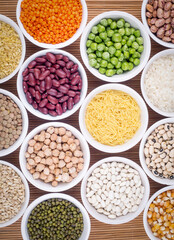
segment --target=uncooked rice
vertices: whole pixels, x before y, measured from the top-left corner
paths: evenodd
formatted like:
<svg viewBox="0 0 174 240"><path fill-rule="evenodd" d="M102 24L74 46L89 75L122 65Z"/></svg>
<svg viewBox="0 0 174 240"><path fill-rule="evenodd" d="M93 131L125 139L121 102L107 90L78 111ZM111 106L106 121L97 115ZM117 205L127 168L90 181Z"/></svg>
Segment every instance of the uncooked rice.
<svg viewBox="0 0 174 240"><path fill-rule="evenodd" d="M162 57L154 61L149 68L145 76L145 82L144 80L145 86L145 90L148 97L151 103L159 109L165 112L174 112L174 56L172 55L168 55L164 57Z"/></svg>
<svg viewBox="0 0 174 240"><path fill-rule="evenodd" d="M25 201L25 187L20 176L17 174L15 170L8 166L3 164L0 164L0 223L3 223L8 221L18 214L24 201Z"/></svg>

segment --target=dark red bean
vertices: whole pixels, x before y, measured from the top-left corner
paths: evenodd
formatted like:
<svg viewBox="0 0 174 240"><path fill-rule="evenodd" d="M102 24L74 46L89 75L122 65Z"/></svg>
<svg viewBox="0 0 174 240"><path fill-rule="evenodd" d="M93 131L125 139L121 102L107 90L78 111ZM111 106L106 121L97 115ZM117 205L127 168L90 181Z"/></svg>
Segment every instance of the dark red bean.
<svg viewBox="0 0 174 240"><path fill-rule="evenodd" d="M22 76L25 77L29 72L28 68L24 68L26 69L22 72Z"/></svg>
<svg viewBox="0 0 174 240"><path fill-rule="evenodd" d="M54 56L57 58L55 59L59 60L63 58L63 55L62 54L58 54Z"/></svg>
<svg viewBox="0 0 174 240"><path fill-rule="evenodd" d="M50 103L48 103L46 104L46 108L48 108L49 110L53 110L57 107L56 106Z"/></svg>
<svg viewBox="0 0 174 240"><path fill-rule="evenodd" d="M39 77L39 80L44 80L50 73L49 69L48 71L47 69L44 73L43 71Z"/></svg>
<svg viewBox="0 0 174 240"><path fill-rule="evenodd" d="M47 67L44 65L36 65L35 68L38 69L43 69L41 68L45 69Z"/></svg>
<svg viewBox="0 0 174 240"><path fill-rule="evenodd" d="M41 68L41 73L45 72L46 70L46 68Z"/></svg>
<svg viewBox="0 0 174 240"><path fill-rule="evenodd" d="M63 97L65 95L63 93L59 92L58 92L56 97L59 98Z"/></svg>
<svg viewBox="0 0 174 240"><path fill-rule="evenodd" d="M54 79L55 75L53 74L48 75L52 78L50 79Z"/></svg>
<svg viewBox="0 0 174 240"><path fill-rule="evenodd" d="M56 61L56 56L53 54L49 52L47 52L46 54L46 58L49 59L47 60L54 64Z"/></svg>
<svg viewBox="0 0 174 240"><path fill-rule="evenodd" d="M34 69L30 68L29 71L30 73L34 73Z"/></svg>
<svg viewBox="0 0 174 240"><path fill-rule="evenodd" d="M32 96L35 98L36 94L36 92L34 88L31 87L28 89Z"/></svg>
<svg viewBox="0 0 174 240"><path fill-rule="evenodd" d="M42 107L38 107L38 110L44 114L47 115L48 113L48 109L46 107L40 108Z"/></svg>
<svg viewBox="0 0 174 240"><path fill-rule="evenodd" d="M40 90L44 92L46 90L45 85L45 81L43 80L44 81L40 81Z"/></svg>
<svg viewBox="0 0 174 240"><path fill-rule="evenodd" d="M59 69L60 67L60 65L59 64L55 64L52 66L56 69Z"/></svg>
<svg viewBox="0 0 174 240"><path fill-rule="evenodd" d="M23 77L23 81L28 81L29 79L29 75L27 75Z"/></svg>
<svg viewBox="0 0 174 240"><path fill-rule="evenodd" d="M67 63L69 60L70 59L66 56L63 56L63 61Z"/></svg>
<svg viewBox="0 0 174 240"><path fill-rule="evenodd" d="M64 84L65 87L69 89L70 89L70 85L66 83L67 84Z"/></svg>
<svg viewBox="0 0 174 240"><path fill-rule="evenodd" d="M28 90L28 86L26 82L23 82L23 88L25 94Z"/></svg>
<svg viewBox="0 0 174 240"><path fill-rule="evenodd" d="M61 85L58 89L59 91L65 94L68 92L68 88L66 88L66 87Z"/></svg>
<svg viewBox="0 0 174 240"><path fill-rule="evenodd" d="M78 84L78 89L81 90L82 88L82 81L80 77L80 80Z"/></svg>
<svg viewBox="0 0 174 240"><path fill-rule="evenodd" d="M80 91L76 91L76 95L80 95L82 93Z"/></svg>
<svg viewBox="0 0 174 240"><path fill-rule="evenodd" d="M58 92L56 91L58 90L52 88L48 90L47 89L47 94L52 95L50 96L55 96L56 97Z"/></svg>
<svg viewBox="0 0 174 240"><path fill-rule="evenodd" d="M67 111L67 101L65 101L64 103L63 101L62 107L63 113Z"/></svg>
<svg viewBox="0 0 174 240"><path fill-rule="evenodd" d="M73 68L71 67L75 64L74 63L73 61L69 61L68 63L67 61L66 68L68 69Z"/></svg>
<svg viewBox="0 0 174 240"><path fill-rule="evenodd" d="M46 90L50 89L52 86L52 78L51 80L50 76L47 76L45 79L45 86Z"/></svg>
<svg viewBox="0 0 174 240"><path fill-rule="evenodd" d="M59 80L59 78L55 73L54 77L55 79Z"/></svg>
<svg viewBox="0 0 174 240"><path fill-rule="evenodd" d="M43 93L45 94L42 94L42 99L47 98L48 94L47 93Z"/></svg>
<svg viewBox="0 0 174 240"><path fill-rule="evenodd" d="M73 107L74 101L73 103L73 98L71 96L68 100L67 105L68 103L68 108L70 111Z"/></svg>
<svg viewBox="0 0 174 240"><path fill-rule="evenodd" d="M40 101L41 99L41 95L39 91L36 91L35 96L36 100Z"/></svg>
<svg viewBox="0 0 174 240"><path fill-rule="evenodd" d="M59 83L63 85L66 83L66 78L61 78L63 79L59 80Z"/></svg>
<svg viewBox="0 0 174 240"><path fill-rule="evenodd" d="M78 95L76 95L73 100L75 105L77 103L80 101L80 96Z"/></svg>
<svg viewBox="0 0 174 240"><path fill-rule="evenodd" d="M78 86L70 86L70 90L71 89L75 91L78 90Z"/></svg>
<svg viewBox="0 0 174 240"><path fill-rule="evenodd" d="M34 75L36 79L39 79L40 73L41 73L39 69L37 68L35 68L34 71Z"/></svg>
<svg viewBox="0 0 174 240"><path fill-rule="evenodd" d="M46 61L45 65L48 67L51 67L52 66L51 62L47 61Z"/></svg>
<svg viewBox="0 0 174 240"><path fill-rule="evenodd" d="M57 88L61 85L60 84L58 80L53 79L52 81L52 85Z"/></svg>
<svg viewBox="0 0 174 240"><path fill-rule="evenodd" d="M69 83L69 79L68 78L65 78L66 80L67 85Z"/></svg>
<svg viewBox="0 0 174 240"><path fill-rule="evenodd" d="M81 75L79 75L75 76L71 81L72 86L73 85L77 85L79 82L81 77L79 76Z"/></svg>
<svg viewBox="0 0 174 240"><path fill-rule="evenodd" d="M44 98L46 99L42 99L44 100L40 101L39 106L40 107L42 108L45 107L48 102L48 99Z"/></svg>
<svg viewBox="0 0 174 240"><path fill-rule="evenodd" d="M62 69L58 69L57 68L56 73L58 76L58 77L63 78L67 77L66 76L66 74Z"/></svg>
<svg viewBox="0 0 174 240"><path fill-rule="evenodd" d="M61 104L57 104L56 107L56 112L59 114L57 115L61 115L63 112Z"/></svg>
<svg viewBox="0 0 174 240"><path fill-rule="evenodd" d="M32 104L32 105L34 109L38 109L38 105L35 100Z"/></svg>
<svg viewBox="0 0 174 240"><path fill-rule="evenodd" d="M76 93L75 91L69 90L67 94L69 95L67 96L73 97L77 94Z"/></svg>
<svg viewBox="0 0 174 240"><path fill-rule="evenodd" d="M70 80L72 80L75 76L79 75L79 72L78 71L76 72L72 74L71 73Z"/></svg>
<svg viewBox="0 0 174 240"><path fill-rule="evenodd" d="M78 69L78 64L74 64L70 71L71 73L75 73Z"/></svg>
<svg viewBox="0 0 174 240"><path fill-rule="evenodd" d="M55 105L58 103L58 99L50 95L48 95L47 100L48 98L49 102Z"/></svg>
<svg viewBox="0 0 174 240"><path fill-rule="evenodd" d="M50 71L51 73L55 73L56 72L56 68L52 67L51 66Z"/></svg>
<svg viewBox="0 0 174 240"><path fill-rule="evenodd" d="M46 61L46 59L42 57L39 57L35 58L35 61L39 63L45 63Z"/></svg>
<svg viewBox="0 0 174 240"><path fill-rule="evenodd" d="M36 80L36 84L39 85L40 85L41 80L40 82L40 80Z"/></svg>
<svg viewBox="0 0 174 240"><path fill-rule="evenodd" d="M29 80L28 84L31 86L35 86L36 84L36 80L33 74L34 73L29 73Z"/></svg>
<svg viewBox="0 0 174 240"><path fill-rule="evenodd" d="M57 61L57 62L61 67L65 67L66 63L64 61L60 60Z"/></svg>
<svg viewBox="0 0 174 240"><path fill-rule="evenodd" d="M28 68L30 68L30 69L35 67L37 63L34 59L33 61L32 61L28 64Z"/></svg>
<svg viewBox="0 0 174 240"><path fill-rule="evenodd" d="M33 103L33 99L31 93L28 91L26 94L26 98L29 104L32 104Z"/></svg>
<svg viewBox="0 0 174 240"><path fill-rule="evenodd" d="M59 103L62 103L68 100L69 98L69 96L64 96L59 99Z"/></svg>
<svg viewBox="0 0 174 240"><path fill-rule="evenodd" d="M42 92L42 89L41 91L40 86L36 85L35 88L36 91Z"/></svg>
<svg viewBox="0 0 174 240"><path fill-rule="evenodd" d="M57 116L58 114L56 111L50 110L47 112L52 116Z"/></svg>
<svg viewBox="0 0 174 240"><path fill-rule="evenodd" d="M63 70L66 74L67 78L70 78L71 72L70 74L70 70L69 70L65 67L64 66Z"/></svg>

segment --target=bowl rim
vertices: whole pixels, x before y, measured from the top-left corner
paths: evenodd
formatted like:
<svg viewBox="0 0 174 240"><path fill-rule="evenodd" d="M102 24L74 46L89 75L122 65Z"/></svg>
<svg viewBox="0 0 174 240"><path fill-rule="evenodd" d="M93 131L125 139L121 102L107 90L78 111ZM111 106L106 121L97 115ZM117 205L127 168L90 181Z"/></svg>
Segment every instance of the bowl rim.
<svg viewBox="0 0 174 240"><path fill-rule="evenodd" d="M22 143L27 134L28 131L29 121L27 112L21 101L12 93L11 92L0 88L0 94L2 94L8 96L16 103L19 108L21 112L22 118L22 130L21 134L18 139L14 142L15 143L8 148L9 149L4 149L0 150L0 157L5 156L15 151Z"/></svg>
<svg viewBox="0 0 174 240"><path fill-rule="evenodd" d="M150 227L147 221L147 212L150 205L153 200L160 194L166 191L174 189L174 185L172 185L170 186L164 187L153 194L147 203L145 209L144 208L143 220L144 228L146 233L151 240L161 240L153 235L151 229L150 231Z"/></svg>
<svg viewBox="0 0 174 240"><path fill-rule="evenodd" d="M166 118L161 120L160 120L156 122L152 125L150 127L146 132L143 137L140 144L139 149L139 159L142 167L146 174L153 180L158 183L165 185L174 185L174 179L163 179L158 177L154 175L153 174L149 169L146 164L145 161L144 152L143 154L144 147L146 140L151 133L159 126L166 123L174 123L174 118Z"/></svg>
<svg viewBox="0 0 174 240"><path fill-rule="evenodd" d="M83 206L78 200L71 196L66 194L60 193L50 193L41 196L36 199L29 205L24 214L21 223L21 230L22 236L24 240L29 240L29 238L27 232L26 230L25 232L26 226L26 224L29 216L32 210L40 203L51 198L55 198L64 199L68 200L68 201L73 203L76 207L78 207L81 212L83 215L83 220L85 220L84 223L85 221L86 228L83 228L87 230L85 238L80 240L87 240L90 234L91 225L89 216L86 210Z"/></svg>
<svg viewBox="0 0 174 240"><path fill-rule="evenodd" d="M24 175L29 182L35 187L44 191L51 192L62 192L74 187L76 185L82 180L87 171L89 167L90 161L90 152L89 147L83 135L74 127L68 124L61 122L50 122L39 125L35 128L27 135L22 144L20 149L19 156L19 161L20 167ZM41 180L40 179L36 180L32 177L32 175L26 168L26 162L25 153L26 149L28 146L28 141L43 130L44 130L51 126L56 127L63 127L72 132L72 134L78 138L80 142L82 148L84 148L83 152L85 153L86 157L84 157L84 166L82 170L78 173L77 177L73 179L70 183L61 183L57 185L59 186L54 187L49 184L50 183L45 183Z"/></svg>
<svg viewBox="0 0 174 240"><path fill-rule="evenodd" d="M123 82L131 79L139 74L142 70L146 64L150 56L151 48L151 44L149 35L146 32L146 30L141 21L134 16L126 12L120 11L107 11L109 12L104 12L100 14L95 17L89 22L85 28L85 29L82 34L80 42L80 51L81 57L84 63L87 68L93 75L101 80L108 82L116 83L117 82ZM99 71L89 65L88 58L85 47L86 47L86 43L87 35L91 28L101 19L105 17L111 18L112 14L118 17L119 18L128 18L134 21L141 32L141 36L143 32L144 43L146 41L147 48L144 52L144 56L141 62L138 66L134 67L134 69L128 72L119 75L115 75L111 77L108 77L104 75L99 73Z"/></svg>
<svg viewBox="0 0 174 240"><path fill-rule="evenodd" d="M151 32L147 23L145 14L146 10L145 12L147 2L149 1L147 0L143 0L141 10L141 18L144 26L147 32L154 41L163 46L169 48L174 48L174 44L173 43L169 43L165 42L159 38L157 37L156 36L156 35Z"/></svg>
<svg viewBox="0 0 174 240"><path fill-rule="evenodd" d="M19 37L21 42L22 50L21 57L18 65L13 72L12 72L7 76L1 79L0 80L0 84L5 82L11 79L19 70L22 65L25 58L26 52L26 45L24 37L22 32L18 25L10 18L4 15L0 14L0 21L4 22L8 24L15 30Z"/></svg>
<svg viewBox="0 0 174 240"><path fill-rule="evenodd" d="M25 60L20 69L17 78L17 91L20 98L27 110L34 115L42 119L54 121L56 120L60 120L68 117L75 113L80 107L85 98L86 94L87 94L88 84L87 76L85 70L83 66L80 62L75 56L68 52L64 50L56 49L43 49L45 50L41 50L33 54ZM37 58L36 57L45 55L48 51L49 52L56 54L62 54L69 57L73 62L78 64L79 68L79 71L82 77L82 83L83 81L80 97L80 101L76 104L74 106L71 110L67 110L64 114L63 112L62 115L55 116L55 117L48 114L46 115L33 108L34 107L30 104L28 102L26 99L25 92L24 94L22 82L23 84L22 73L23 71L33 59Z"/></svg>
<svg viewBox="0 0 174 240"><path fill-rule="evenodd" d="M125 151L131 148L137 144L141 139L147 128L148 124L148 111L145 103L141 96L133 89L125 85L121 84L113 83L114 84L109 83L111 84L105 84L98 87L92 90L87 96L84 100L79 112L79 123L80 129L82 133L90 145L99 150L103 152L112 153L117 153ZM95 140L89 132L86 127L85 120L85 114L86 108L90 101L98 94L104 91L110 89L119 90L125 92L134 98L141 110L141 114L143 117L143 123L132 138L127 142L122 145L111 146L102 144Z"/></svg>
<svg viewBox="0 0 174 240"><path fill-rule="evenodd" d="M165 112L162 110L161 110L158 108L152 103L151 102L146 93L145 86L144 87L145 77L147 72L152 63L158 59L165 56L172 55L174 56L174 49L167 49L163 50L154 55L147 63L145 67L142 72L140 82L141 94L142 92L143 97L150 108L159 114L166 117L174 117L174 112ZM174 47L174 44L173 45Z"/></svg>
<svg viewBox="0 0 174 240"><path fill-rule="evenodd" d="M74 42L79 38L83 31L86 25L88 17L88 11L87 7L86 2L85 0L80 0L82 5L82 18L80 26L73 36L69 39L64 42L56 44L51 44L43 43L39 42L32 37L25 29L20 19L21 8L21 4L22 0L18 0L16 8L16 18L19 26L25 37L31 42L37 46L44 48L62 48L68 46Z"/></svg>
<svg viewBox="0 0 174 240"><path fill-rule="evenodd" d="M0 160L0 164L1 164L11 167L20 177L24 185L25 189L25 200L23 204L21 205L23 205L19 212L11 219L9 221L2 223L0 223L0 228L9 226L10 225L19 220L19 219L24 213L28 205L30 197L30 191L28 183L22 172L14 165L6 161L2 160Z"/></svg>
<svg viewBox="0 0 174 240"><path fill-rule="evenodd" d="M81 186L81 198L83 203L85 207L92 217L93 217L99 221L108 224L121 224L126 223L134 219L142 212L146 205L148 201L150 192L150 186L149 181L145 173L141 167L135 162L127 158L123 157L113 156L114 157L110 157L104 158L100 160L91 166L88 170L85 176L82 181ZM88 178L91 174L94 169L104 163L110 162L114 162L112 161L121 162L127 164L131 167L138 171L141 178L141 180L143 183L144 189L145 187L144 195L137 211L127 214L132 216L131 217L126 215L124 216L118 217L114 220L110 219L105 216L103 217L106 219L102 220L101 221L100 215L103 216L103 214L99 214L96 210L88 201L86 197L85 191L86 187L87 180ZM92 210L88 207L92 207ZM121 220L118 219L121 218ZM140 206L141 204L141 208Z"/></svg>

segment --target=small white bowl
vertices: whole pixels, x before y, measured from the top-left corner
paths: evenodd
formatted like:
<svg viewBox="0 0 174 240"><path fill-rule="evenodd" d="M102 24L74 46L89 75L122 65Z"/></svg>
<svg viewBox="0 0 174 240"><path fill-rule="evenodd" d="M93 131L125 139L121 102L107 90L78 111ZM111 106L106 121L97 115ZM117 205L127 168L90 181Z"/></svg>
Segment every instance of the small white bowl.
<svg viewBox="0 0 174 240"><path fill-rule="evenodd" d="M144 208L143 220L144 226L146 233L151 240L162 240L154 236L152 232L148 222L147 219L147 213L150 205L155 198L160 194L169 190L170 190L174 189L174 185L172 186L165 187L161 189L152 195L147 204L146 205L145 210Z"/></svg>
<svg viewBox="0 0 174 240"><path fill-rule="evenodd" d="M159 114L167 117L174 117L174 112L167 112L163 111L158 108L151 102L146 93L144 81L145 81L145 77L147 72L148 72L148 70L152 64L153 62L162 57L169 55L174 55L174 49L168 49L166 50L160 51L160 52L156 54L149 60L142 73L141 78L141 91L144 98L147 103L151 109L152 109Z"/></svg>
<svg viewBox="0 0 174 240"><path fill-rule="evenodd" d="M71 54L65 51L56 49L46 49L48 50L43 50L39 51L32 55L27 59L26 60L21 67L17 78L17 88L18 94L25 107L26 107L29 112L38 117L47 120L58 120L63 119L68 117L77 111L83 102L87 93L88 85L88 83L86 73L82 65L78 59ZM46 55L47 52L50 52L54 54L62 54L66 56L75 63L78 64L79 68L80 69L78 69L81 76L83 85L82 86L80 97L80 101L76 104L75 104L71 110L67 110L64 114L63 112L62 115L58 116L55 117L48 114L46 115L42 113L38 110L34 109L32 105L27 102L26 96L23 89L23 80L22 73L31 61L40 56Z"/></svg>
<svg viewBox="0 0 174 240"><path fill-rule="evenodd" d="M89 147L85 139L81 133L75 128L71 125L60 122L50 122L41 125L32 130L27 136L23 142L23 143L20 149L19 158L20 166L23 173L29 182L35 186L36 187L44 191L51 192L59 192L67 190L73 187L80 182L85 175L89 166L90 160L90 154ZM27 170L26 165L27 161L26 160L25 154L27 150L28 145L28 141L33 138L36 134L40 133L42 130L46 130L46 129L51 126L56 127L63 127L68 130L71 131L74 136L79 139L81 148L83 153L84 162L84 166L82 170L78 173L77 177L73 179L70 183L59 183L58 186L54 187L49 183L46 183L39 179L37 180L34 179L31 173Z"/></svg>
<svg viewBox="0 0 174 240"><path fill-rule="evenodd" d="M20 19L21 9L21 2L24 0L18 0L16 11L16 16L18 24L21 30L27 39L34 44L42 48L63 48L71 44L77 40L83 31L86 25L88 16L88 11L87 7L86 2L85 0L81 0L82 8L82 20L79 28L76 32L71 38L64 42L57 44L49 44L40 42L36 40L27 32L22 23Z"/></svg>
<svg viewBox="0 0 174 240"><path fill-rule="evenodd" d="M154 175L150 170L146 164L144 154L144 146L149 135L159 126L166 123L174 123L174 118L165 118L155 123L147 130L142 139L140 144L139 151L139 157L141 165L144 170L149 177L156 182L161 183L159 184L170 185L174 185L174 179L169 179L161 178L157 176Z"/></svg>
<svg viewBox="0 0 174 240"><path fill-rule="evenodd" d="M141 9L141 15L142 21L147 32L154 41L163 46L169 48L174 48L174 44L172 43L166 42L159 38L154 34L151 32L149 27L147 23L146 12L146 6L149 0L143 0L143 1Z"/></svg>
<svg viewBox="0 0 174 240"><path fill-rule="evenodd" d="M22 203L20 211L17 214L17 215L13 217L13 218L6 222L2 223L0 223L0 228L8 226L14 223L15 222L22 216L26 209L28 205L30 196L30 192L29 188L28 183L21 171L15 166L10 163L6 161L0 160L0 164L2 164L10 167L15 170L15 171L20 177L25 187L25 200L23 204Z"/></svg>
<svg viewBox="0 0 174 240"><path fill-rule="evenodd" d="M24 240L30 240L29 237L27 229L27 225L28 219L30 215L32 210L39 204L42 202L53 198L64 199L68 201L73 203L81 212L83 216L84 228L81 237L80 236L79 240L88 240L90 233L91 225L89 216L87 212L83 206L79 201L72 197L66 194L57 193L53 193L51 194L47 194L40 197L33 201L29 206L25 212L25 213L23 216L21 224L21 230L22 236Z"/></svg>
<svg viewBox="0 0 174 240"><path fill-rule="evenodd" d="M20 109L22 116L22 131L20 136L15 143L8 148L9 149L4 149L0 150L0 157L5 156L15 151L22 143L27 134L29 121L28 118L27 112L21 101L12 93L6 90L2 89L0 89L0 93L10 97L18 106Z"/></svg>
<svg viewBox="0 0 174 240"><path fill-rule="evenodd" d="M142 212L146 205L149 198L150 188L149 182L147 176L139 165L131 160L121 157L109 157L101 160L94 164L87 172L82 182L81 187L81 195L82 201L85 207L90 214L96 219L101 222L109 224L119 224L126 223L134 219L135 218ZM100 166L101 164L109 162L114 162L112 161L124 163L130 166L139 172L141 178L142 184L145 188L144 195L140 204L137 210L138 211L136 211L132 213L128 213L127 215L118 217L115 219L110 219L106 216L103 214L98 213L94 207L89 203L86 197L86 190L87 180L90 176L94 169Z"/></svg>
<svg viewBox="0 0 174 240"><path fill-rule="evenodd" d="M13 27L15 31L16 31L19 36L21 43L22 47L22 51L21 58L17 67L12 73L5 77L1 79L0 78L0 83L3 83L9 80L10 79L17 73L21 66L24 60L26 52L26 45L24 37L20 29L16 23L11 19L5 16L0 14L0 21L2 21L8 24L12 27Z"/></svg>
<svg viewBox="0 0 174 240"><path fill-rule="evenodd" d="M144 134L147 128L148 122L148 113L147 108L143 100L139 94L136 91L129 87L121 84L106 84L96 88L88 94L81 107L79 114L79 123L81 131L84 136L89 143L95 148L101 151L111 153L116 153L125 151L131 148L137 144L140 141ZM109 89L118 90L125 92L134 98L139 106L141 111L141 125L140 127L135 134L132 139L129 140L125 143L121 145L111 146L105 145L100 143L93 138L87 129L85 122L85 117L86 109L91 100L98 94L104 91Z"/></svg>
<svg viewBox="0 0 174 240"><path fill-rule="evenodd" d="M111 11L109 12L105 12L93 18L87 25L84 31L83 32L80 43L80 48L81 56L85 65L92 74L98 78L104 81L111 82L121 82L132 79L134 77L143 69L149 58L151 50L151 44L150 39L143 25L137 18L132 15L125 12L119 11ZM90 66L89 63L88 56L86 50L86 42L89 34L93 26L98 24L102 18L110 18L115 19L124 18L125 20L126 21L130 23L132 27L139 29L144 40L144 50L141 56L140 60L140 64L132 69L132 70L119 75L115 75L111 77L107 77L106 75L102 74L100 74L98 70Z"/></svg>

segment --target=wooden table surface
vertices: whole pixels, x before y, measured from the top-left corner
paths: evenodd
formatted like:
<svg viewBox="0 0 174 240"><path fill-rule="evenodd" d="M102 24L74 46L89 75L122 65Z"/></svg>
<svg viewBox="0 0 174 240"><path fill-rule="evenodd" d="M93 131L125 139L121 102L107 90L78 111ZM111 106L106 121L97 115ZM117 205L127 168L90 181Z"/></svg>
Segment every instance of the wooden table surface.
<svg viewBox="0 0 174 240"><path fill-rule="evenodd" d="M136 240L146 240L148 239L143 226L143 214L141 213L136 219L128 223L119 225L107 225L96 220L90 216L91 222L91 231L89 239L92 240L123 240L127 239ZM88 14L88 22L97 15L104 12L113 10L124 11L134 15L136 17L141 20L141 7L142 1L140 0L87 0ZM129 158L139 164L140 164L138 152L139 150L139 143L135 147L125 152L118 154L108 154L99 151L90 146L91 158L90 166L99 160L106 157L113 156L120 156ZM8 227L2 228L0 230L0 240L18 240L22 239L20 229L21 219L15 223ZM0 0L0 13L9 17L16 22L16 8L17 0ZM87 74L89 86L88 89L88 93L95 88L105 83L95 77L85 68ZM82 63L84 65L81 58L79 49L80 37L77 41L64 49L77 57ZM10 91L17 95L16 82L17 74L12 79L5 83L0 85L0 88L2 88ZM129 81L122 83L131 87L141 94L140 87L140 81L141 73ZM19 167L19 148L15 152L5 157L2 157L1 160L5 160ZM29 120L29 132L37 126L46 122L34 116L28 112ZM42 49L30 43L26 38L26 58ZM30 184L30 203L41 195L46 194L46 192L39 190ZM78 110L77 112L63 121L79 129L78 118ZM149 126L163 118L148 107L149 115ZM80 183L72 189L64 192L65 193L70 195L81 201L80 194ZM149 179L150 183L151 195L158 190L163 187L163 186ZM152 46L151 56L164 49L164 48L151 40Z"/></svg>

